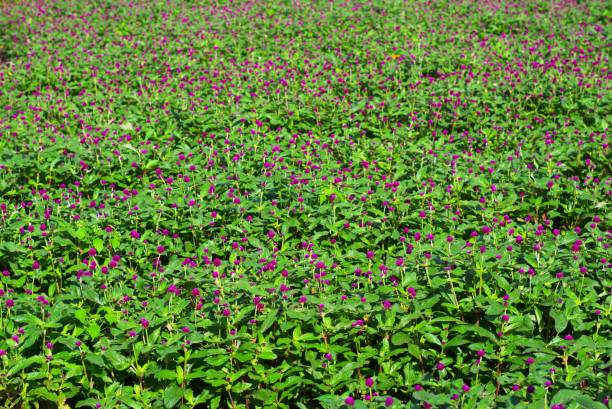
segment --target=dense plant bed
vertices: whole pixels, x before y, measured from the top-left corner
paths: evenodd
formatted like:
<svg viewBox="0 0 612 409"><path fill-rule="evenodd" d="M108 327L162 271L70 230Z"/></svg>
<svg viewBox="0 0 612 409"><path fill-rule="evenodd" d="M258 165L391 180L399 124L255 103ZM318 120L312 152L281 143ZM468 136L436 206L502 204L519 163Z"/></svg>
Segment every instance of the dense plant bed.
<svg viewBox="0 0 612 409"><path fill-rule="evenodd" d="M607 408L610 388L611 212L609 10L605 1L503 1L250 2L57 0L3 6L0 21L0 399L7 407L254 408L383 408Z"/></svg>

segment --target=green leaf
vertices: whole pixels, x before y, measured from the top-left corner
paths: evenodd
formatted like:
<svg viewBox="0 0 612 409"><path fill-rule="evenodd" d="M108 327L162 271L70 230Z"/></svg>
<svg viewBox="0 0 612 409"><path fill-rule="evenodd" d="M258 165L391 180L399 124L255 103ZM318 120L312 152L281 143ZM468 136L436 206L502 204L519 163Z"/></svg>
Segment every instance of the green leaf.
<svg viewBox="0 0 612 409"><path fill-rule="evenodd" d="M426 333L425 335L424 333L424 337L428 342L433 343L437 345L441 345L441 341L439 339L436 335L430 333Z"/></svg>
<svg viewBox="0 0 612 409"><path fill-rule="evenodd" d="M560 389L554 396L551 400L551 403L558 404L565 404L574 402L579 404L581 408L594 409L604 409L607 407L599 402L592 400L593 399L578 390L564 389Z"/></svg>
<svg viewBox="0 0 612 409"><path fill-rule="evenodd" d="M559 310L552 310L550 311L550 315L554 320L555 322L554 327L555 325L555 330L557 333L561 333L567 327L568 323L567 317L566 317L564 312Z"/></svg>
<svg viewBox="0 0 612 409"><path fill-rule="evenodd" d="M121 371L126 369L130 366L130 362L127 358L116 351L112 350L107 350L103 355L114 368Z"/></svg>
<svg viewBox="0 0 612 409"><path fill-rule="evenodd" d="M236 384L230 389L234 392L240 394L250 389L252 385L251 383L244 382L240 382Z"/></svg>
<svg viewBox="0 0 612 409"><path fill-rule="evenodd" d="M268 313L266 317L262 323L259 329L259 332L263 334L275 323L277 319L276 315L272 313Z"/></svg>
<svg viewBox="0 0 612 409"><path fill-rule="evenodd" d="M99 325L95 322L92 322L87 328L87 332L90 336L93 339L97 339L101 332L101 329Z"/></svg>
<svg viewBox="0 0 612 409"><path fill-rule="evenodd" d="M19 361L8 370L7 376L11 376L14 375L20 371L27 368L36 363L41 364L44 362L44 358L40 356L32 356L34 357L27 358Z"/></svg>
<svg viewBox="0 0 612 409"><path fill-rule="evenodd" d="M99 252L101 252L104 248L104 244L103 240L99 238L95 238L93 241L93 245L95 249Z"/></svg>
<svg viewBox="0 0 612 409"><path fill-rule="evenodd" d="M56 402L58 398L56 394L51 392L46 388L38 388L28 391L28 395L34 397L42 398L44 400L51 402Z"/></svg>
<svg viewBox="0 0 612 409"><path fill-rule="evenodd" d="M391 343L396 346L406 344L410 342L411 338L409 334L402 332L401 332L394 334L391 338Z"/></svg>
<svg viewBox="0 0 612 409"><path fill-rule="evenodd" d="M164 406L169 409L174 407L183 396L183 390L180 386L174 383L165 389L164 396Z"/></svg>
<svg viewBox="0 0 612 409"><path fill-rule="evenodd" d="M78 402L77 403L75 406L77 408L88 406L88 407L95 408L96 404L100 403L100 401L96 399L91 398L87 398L89 399L82 400Z"/></svg>
<svg viewBox="0 0 612 409"><path fill-rule="evenodd" d="M75 311L75 318L81 322L81 323L85 323L85 322L87 319L88 314L87 310L81 308Z"/></svg>
<svg viewBox="0 0 612 409"><path fill-rule="evenodd" d="M256 399L264 402L264 405L268 404L272 405L274 401L275 401L277 397L277 393L266 389L259 389L252 395Z"/></svg>
<svg viewBox="0 0 612 409"><path fill-rule="evenodd" d="M343 366L341 370L332 376L331 382L330 382L332 386L336 386L343 382L350 380L352 375L354 371L359 365L354 362L350 362Z"/></svg>
<svg viewBox="0 0 612 409"><path fill-rule="evenodd" d="M177 372L170 370L165 369L163 370L155 370L154 375L155 379L160 380L176 380L177 376Z"/></svg>
<svg viewBox="0 0 612 409"><path fill-rule="evenodd" d="M264 350L258 355L259 359L268 360L273 360L277 358L277 355L273 352L270 350Z"/></svg>
<svg viewBox="0 0 612 409"><path fill-rule="evenodd" d="M451 347L462 345L469 343L470 343L470 341L466 339L464 339L461 335L457 335L446 343L444 347L446 348Z"/></svg>
<svg viewBox="0 0 612 409"><path fill-rule="evenodd" d="M93 364L103 368L105 367L105 363L103 359L99 354L90 352L87 352L86 355L85 359L89 362Z"/></svg>
<svg viewBox="0 0 612 409"><path fill-rule="evenodd" d="M206 361L209 365L214 366L220 366L222 365L229 360L229 356L227 355L218 355L216 356L207 358Z"/></svg>

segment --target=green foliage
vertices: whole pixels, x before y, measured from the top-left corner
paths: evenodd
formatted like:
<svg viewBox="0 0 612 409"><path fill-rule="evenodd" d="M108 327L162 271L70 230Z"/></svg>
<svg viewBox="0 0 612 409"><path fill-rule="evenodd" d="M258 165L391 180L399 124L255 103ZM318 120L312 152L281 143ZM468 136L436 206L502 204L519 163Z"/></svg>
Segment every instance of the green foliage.
<svg viewBox="0 0 612 409"><path fill-rule="evenodd" d="M335 408L424 407L449 408L606 408L610 382L610 181L608 53L610 12L605 2L491 2L415 1L329 2L79 1L56 0L42 4L5 4L0 11L0 399L7 407L162 408Z"/></svg>

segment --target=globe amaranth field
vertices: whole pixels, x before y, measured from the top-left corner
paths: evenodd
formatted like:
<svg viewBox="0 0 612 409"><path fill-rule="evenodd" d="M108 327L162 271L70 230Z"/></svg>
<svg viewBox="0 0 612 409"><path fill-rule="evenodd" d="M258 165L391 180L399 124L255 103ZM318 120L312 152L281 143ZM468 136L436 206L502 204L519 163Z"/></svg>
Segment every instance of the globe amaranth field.
<svg viewBox="0 0 612 409"><path fill-rule="evenodd" d="M606 409L611 391L611 202L610 5L607 1L550 0L324 1L35 0L3 3L0 14L0 403L7 408L469 408Z"/></svg>

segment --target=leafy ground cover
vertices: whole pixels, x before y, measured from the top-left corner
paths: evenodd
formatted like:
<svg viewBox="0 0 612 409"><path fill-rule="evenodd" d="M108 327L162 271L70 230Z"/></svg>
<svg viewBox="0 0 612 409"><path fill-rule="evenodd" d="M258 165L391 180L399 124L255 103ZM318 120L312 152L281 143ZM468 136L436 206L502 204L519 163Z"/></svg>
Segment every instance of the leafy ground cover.
<svg viewBox="0 0 612 409"><path fill-rule="evenodd" d="M0 19L0 396L6 407L357 408L607 408L611 382L610 170L609 5L604 1L502 1L238 2L57 0L4 6Z"/></svg>

